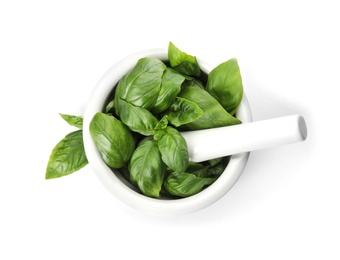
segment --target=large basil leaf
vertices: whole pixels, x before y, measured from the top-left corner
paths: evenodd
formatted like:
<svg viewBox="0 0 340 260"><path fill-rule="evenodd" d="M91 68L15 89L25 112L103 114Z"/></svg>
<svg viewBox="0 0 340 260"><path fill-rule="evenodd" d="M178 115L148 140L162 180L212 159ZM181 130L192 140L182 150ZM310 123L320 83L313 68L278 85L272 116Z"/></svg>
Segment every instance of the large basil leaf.
<svg viewBox="0 0 340 260"><path fill-rule="evenodd" d="M166 113L168 117L168 121L172 124L177 127L183 124L187 124L191 122L195 121L199 118L204 114L203 110L195 103L187 99L183 98L177 97L175 102L170 106Z"/></svg>
<svg viewBox="0 0 340 260"><path fill-rule="evenodd" d="M83 117L81 116L77 116L65 114L61 114L61 113L59 114L69 125L74 126L81 129L83 124Z"/></svg>
<svg viewBox="0 0 340 260"><path fill-rule="evenodd" d="M78 130L67 135L54 147L50 156L47 167L46 172L45 178L48 179L58 178L72 173L80 169L88 164L87 158L85 152L83 142L82 130Z"/></svg>
<svg viewBox="0 0 340 260"><path fill-rule="evenodd" d="M222 63L211 71L208 76L208 80L206 89L212 96L218 100L228 113L233 114L235 113L242 99L243 93L243 88L241 75L239 67L236 59L231 59L226 62Z"/></svg>
<svg viewBox="0 0 340 260"><path fill-rule="evenodd" d="M184 81L185 79L186 78L176 71L170 68L167 68L164 73L162 80L160 91L155 105L152 110L153 114L158 114L166 110L174 101L181 89L181 85Z"/></svg>
<svg viewBox="0 0 340 260"><path fill-rule="evenodd" d="M185 140L181 134L175 129L171 127L167 127L164 131L163 135L158 139L158 146L162 156L162 159L167 166L173 170L180 173L185 171L189 163L189 156L187 144Z"/></svg>
<svg viewBox="0 0 340 260"><path fill-rule="evenodd" d="M168 48L168 57L171 67L187 75L192 76L200 76L201 72L199 65L195 56L192 56L180 50L171 42L170 41Z"/></svg>
<svg viewBox="0 0 340 260"><path fill-rule="evenodd" d="M127 102L137 107L141 107L149 110L155 105L161 86L162 76L166 66L163 62L155 58L141 58L137 63L132 70L123 76L120 80L116 89L115 94L115 104L117 99L123 99ZM119 110L119 106L114 108Z"/></svg>
<svg viewBox="0 0 340 260"><path fill-rule="evenodd" d="M199 87L195 86L187 86L180 91L179 97L187 99L197 104L203 111L203 115L195 121L188 124L183 125L182 124L180 128L184 130L193 130L206 129L210 128L240 124L241 122L240 120L234 117L227 112L226 111L215 98L210 95L207 91Z"/></svg>
<svg viewBox="0 0 340 260"><path fill-rule="evenodd" d="M121 168L127 163L131 156L134 150L135 146L134 139L129 129L120 121L114 117L103 113L97 113L93 118L90 123L90 133L94 142L100 153L103 159L107 165L113 168Z"/></svg>
<svg viewBox="0 0 340 260"><path fill-rule="evenodd" d="M175 173L170 174L168 178L165 180L164 185L165 189L171 194L176 196L185 197L191 196L198 193L199 192L204 188L204 186L212 184L216 179L214 178L205 178L197 177L196 175L188 173L179 173L173 172Z"/></svg>
<svg viewBox="0 0 340 260"><path fill-rule="evenodd" d="M132 183L138 186L142 193L148 196L158 198L162 187L164 175L166 168L161 158L160 152L158 148L157 141L150 139L151 140L146 140L141 143L134 152L131 158L129 165L130 175L130 179Z"/></svg>
<svg viewBox="0 0 340 260"><path fill-rule="evenodd" d="M115 108L119 107L118 108L119 113L118 114L122 122L126 125L133 131L139 133L143 135L148 136L152 135L155 128L158 122L157 118L148 110L140 107L137 107L121 99L117 99L115 102Z"/></svg>

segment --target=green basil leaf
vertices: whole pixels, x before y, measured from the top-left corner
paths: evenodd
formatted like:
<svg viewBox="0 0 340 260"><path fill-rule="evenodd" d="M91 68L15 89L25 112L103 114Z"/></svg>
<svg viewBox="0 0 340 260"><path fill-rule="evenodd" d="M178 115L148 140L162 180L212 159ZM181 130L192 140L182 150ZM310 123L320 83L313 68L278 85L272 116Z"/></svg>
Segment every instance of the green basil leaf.
<svg viewBox="0 0 340 260"><path fill-rule="evenodd" d="M163 117L158 123L154 129L153 137L156 141L157 140L165 133L165 129L167 128L168 122L167 116L163 116Z"/></svg>
<svg viewBox="0 0 340 260"><path fill-rule="evenodd" d="M105 109L106 114L107 113L111 113L114 112L114 99L112 99L107 105Z"/></svg>
<svg viewBox="0 0 340 260"><path fill-rule="evenodd" d="M77 116L65 114L61 114L61 113L59 114L69 125L74 126L81 129L83 124L83 117L81 116Z"/></svg>
<svg viewBox="0 0 340 260"><path fill-rule="evenodd" d="M180 91L181 89L181 85L184 81L186 77L183 76L178 72L170 68L167 68L164 73L162 80L160 91L155 105L152 110L153 114L158 114L164 111L174 102L176 97Z"/></svg>
<svg viewBox="0 0 340 260"><path fill-rule="evenodd" d="M166 128L168 124L168 116L166 115L164 116L163 116L159 122L157 124L154 129L155 130L162 130L166 129Z"/></svg>
<svg viewBox="0 0 340 260"><path fill-rule="evenodd" d="M137 185L144 195L157 198L160 196L160 192L163 184L164 175L166 168L161 158L160 152L158 148L157 141L151 139L144 141L137 147L132 156L129 165L130 175L130 179L133 184Z"/></svg>
<svg viewBox="0 0 340 260"><path fill-rule="evenodd" d="M107 165L113 168L120 168L124 166L129 160L135 148L134 138L131 133L129 129L120 121L114 117L103 113L98 112L93 118L90 123L90 133L94 142L100 153L103 159Z"/></svg>
<svg viewBox="0 0 340 260"><path fill-rule="evenodd" d="M224 171L227 165L222 161L213 166L211 166L207 169L207 173L206 173L208 177L214 177L216 178L220 176Z"/></svg>
<svg viewBox="0 0 340 260"><path fill-rule="evenodd" d="M123 76L120 80L115 91L115 103L117 99L122 99L136 107L141 107L150 110L156 103L161 87L162 78L164 70L166 69L166 65L161 61L155 58L141 58L137 63L132 70ZM115 108L117 111L120 108Z"/></svg>
<svg viewBox="0 0 340 260"><path fill-rule="evenodd" d="M185 197L191 196L198 193L199 192L206 186L212 184L215 180L215 178L201 178L196 176L196 175L188 173L179 173L173 172L175 173L170 174L168 178L165 180L164 185L165 189L171 194L176 196Z"/></svg>
<svg viewBox="0 0 340 260"><path fill-rule="evenodd" d="M46 172L45 178L48 179L58 178L72 173L80 169L88 164L87 158L85 152L83 142L82 130L78 130L67 135L54 147L50 156L47 167Z"/></svg>
<svg viewBox="0 0 340 260"><path fill-rule="evenodd" d="M173 125L177 127L183 124L187 124L197 120L199 118L205 113L203 111L196 103L184 98L177 97L175 102L170 106L166 113L168 116L168 121Z"/></svg>
<svg viewBox="0 0 340 260"><path fill-rule="evenodd" d="M212 96L218 100L228 113L233 114L235 113L242 99L243 95L243 88L241 75L239 66L236 59L231 59L226 62L222 63L211 71L208 76L208 80L206 89Z"/></svg>
<svg viewBox="0 0 340 260"><path fill-rule="evenodd" d="M185 88L187 86L194 86L199 87L203 89L205 89L204 85L200 80L196 79L192 79L190 80L185 80L182 85L182 88Z"/></svg>
<svg viewBox="0 0 340 260"><path fill-rule="evenodd" d="M162 156L162 159L167 166L173 170L177 172L184 172L189 164L189 156L187 144L185 140L181 134L175 129L171 127L167 127L164 132L162 136L158 140L158 144L159 150Z"/></svg>
<svg viewBox="0 0 340 260"><path fill-rule="evenodd" d="M199 87L195 86L186 86L182 90L178 96L189 100L197 104L203 111L203 115L195 121L185 125L181 125L180 128L184 130L195 130L212 128L216 127L234 125L242 122L228 113L220 104L220 103L205 90Z"/></svg>
<svg viewBox="0 0 340 260"><path fill-rule="evenodd" d="M156 126L158 122L157 118L148 110L140 107L137 107L121 99L115 100L116 109L118 107L118 114L122 122L126 125L133 131L139 133L143 135L148 136L152 135Z"/></svg>
<svg viewBox="0 0 340 260"><path fill-rule="evenodd" d="M186 173L190 173L195 175L195 176L203 178L208 177L207 175L207 171L209 167L199 163L196 163L190 162L188 168L187 167Z"/></svg>
<svg viewBox="0 0 340 260"><path fill-rule="evenodd" d="M180 72L190 76L200 76L201 72L200 68L197 61L196 57L188 54L179 50L172 42L170 42L168 48L168 57L171 67L179 71Z"/></svg>
<svg viewBox="0 0 340 260"><path fill-rule="evenodd" d="M224 159L221 157L219 158L217 158L209 160L208 163L212 166L214 166L222 161Z"/></svg>

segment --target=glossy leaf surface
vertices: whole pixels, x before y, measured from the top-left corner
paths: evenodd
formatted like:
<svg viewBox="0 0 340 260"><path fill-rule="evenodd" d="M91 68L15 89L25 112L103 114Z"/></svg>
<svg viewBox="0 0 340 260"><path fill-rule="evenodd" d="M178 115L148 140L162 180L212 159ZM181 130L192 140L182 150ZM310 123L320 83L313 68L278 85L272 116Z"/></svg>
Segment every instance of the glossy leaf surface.
<svg viewBox="0 0 340 260"><path fill-rule="evenodd" d="M82 130L77 130L79 131L72 132L64 137L53 149L48 162L45 178L48 179L58 178L72 173L80 169L88 164L87 158L85 153L83 141Z"/></svg>
<svg viewBox="0 0 340 260"><path fill-rule="evenodd" d="M157 141L151 139L142 142L136 149L133 154L129 163L130 177L131 182L139 187L139 188L145 195L158 198L162 187L164 175L166 168L162 160L160 152L158 148Z"/></svg>
<svg viewBox="0 0 340 260"><path fill-rule="evenodd" d="M224 108L228 113L233 114L235 113L242 99L243 95L243 88L241 75L239 66L236 59L231 59L226 62L222 63L211 71L208 76L208 80L206 89Z"/></svg>
<svg viewBox="0 0 340 260"><path fill-rule="evenodd" d="M93 118L90 124L90 133L94 142L102 157L106 164L113 168L121 168L127 163L131 156L135 148L135 143L134 138L131 133L127 126L126 126L120 121L114 117L103 113L97 113Z"/></svg>

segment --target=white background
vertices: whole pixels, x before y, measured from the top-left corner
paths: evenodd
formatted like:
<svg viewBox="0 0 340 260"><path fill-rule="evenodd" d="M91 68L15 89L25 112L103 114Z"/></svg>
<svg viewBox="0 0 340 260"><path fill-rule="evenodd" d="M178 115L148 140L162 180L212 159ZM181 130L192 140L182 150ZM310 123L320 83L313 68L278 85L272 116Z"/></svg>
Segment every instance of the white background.
<svg viewBox="0 0 340 260"><path fill-rule="evenodd" d="M263 259L340 259L340 219L339 134L340 42L339 38L340 10L335 1L213 1L149 1L62 1L0 1L0 134L1 165L0 172L0 259ZM239 60L245 91L251 105L254 121L292 114L303 114L308 126L308 137L305 142L253 152L240 180L224 197L209 207L196 213L175 217L156 217L135 211L119 201L104 188L89 165L73 175L53 180L44 180L45 170L50 153L55 144L69 132L74 130L59 117L58 113L81 114L95 85L105 71L122 58L133 52L153 48L167 48L170 40L181 49L214 65L233 57Z"/></svg>

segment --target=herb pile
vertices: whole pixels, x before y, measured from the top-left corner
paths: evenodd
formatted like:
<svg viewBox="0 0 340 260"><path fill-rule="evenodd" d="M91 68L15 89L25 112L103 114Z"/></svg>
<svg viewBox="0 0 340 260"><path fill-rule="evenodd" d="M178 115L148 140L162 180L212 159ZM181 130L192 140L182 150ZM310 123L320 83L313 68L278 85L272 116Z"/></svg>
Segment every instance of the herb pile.
<svg viewBox="0 0 340 260"><path fill-rule="evenodd" d="M158 198L162 195L181 197L186 197L196 194L216 180L224 170L228 163L228 157L214 159L206 162L196 163L190 162L187 145L180 131L205 129L233 125L242 123L234 115L242 99L243 93L242 81L239 67L236 59L231 59L217 66L207 75L202 72L196 58L178 49L171 41L168 48L168 61L147 57L140 59L132 69L120 79L114 91L114 95L103 112L98 112L93 118L90 124L90 134L105 163L112 168L119 169L126 179L136 186L146 196ZM46 179L61 177L78 170L87 164L82 137L82 116L61 115L68 123L81 129L67 135L53 150L49 160L46 172Z"/></svg>

